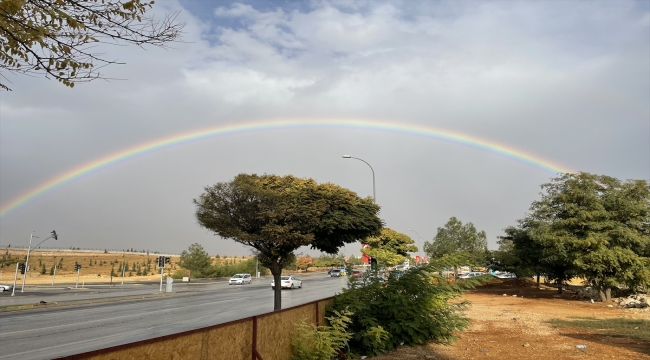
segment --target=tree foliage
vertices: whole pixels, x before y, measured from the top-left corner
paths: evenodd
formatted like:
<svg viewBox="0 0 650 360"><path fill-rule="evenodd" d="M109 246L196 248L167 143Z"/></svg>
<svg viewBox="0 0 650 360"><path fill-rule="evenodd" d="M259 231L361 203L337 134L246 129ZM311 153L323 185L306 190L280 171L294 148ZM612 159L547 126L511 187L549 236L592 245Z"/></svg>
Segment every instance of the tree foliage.
<svg viewBox="0 0 650 360"><path fill-rule="evenodd" d="M504 229L505 235L498 237L499 251L495 252L494 257L494 261L491 266L492 268L512 272L516 274L520 277L526 277L536 275L539 283L539 278L542 274L549 275L553 274L553 268L542 261L542 256L543 249L540 243L533 241L530 235L530 230L526 227L525 222L520 222L520 227L511 226Z"/></svg>
<svg viewBox="0 0 650 360"><path fill-rule="evenodd" d="M311 257L305 256L303 257L301 257L296 260L296 268L302 270L307 270L307 269L310 265L311 267L312 261Z"/></svg>
<svg viewBox="0 0 650 360"><path fill-rule="evenodd" d="M483 231L477 231L473 223L464 224L455 217L451 217L447 223L442 227L438 227L437 232L432 243L425 242L424 249L430 258L440 258L448 254L464 252L470 255L470 260L475 264L486 262L487 244L486 233Z"/></svg>
<svg viewBox="0 0 650 360"><path fill-rule="evenodd" d="M321 253L318 258L313 259L313 266L318 267L338 267L343 266L344 262L345 262L345 258L344 254L333 254Z"/></svg>
<svg viewBox="0 0 650 360"><path fill-rule="evenodd" d="M372 258L377 259L378 264L381 264L387 267L393 267L400 264L404 263L407 257L393 252L391 249L379 248L372 248L368 249L362 249L361 251L365 254Z"/></svg>
<svg viewBox="0 0 650 360"><path fill-rule="evenodd" d="M202 277L208 272L212 262L211 258L201 245L196 242L188 247L188 250L182 251L178 265L190 271L194 277Z"/></svg>
<svg viewBox="0 0 650 360"><path fill-rule="evenodd" d="M260 262L270 270L278 284L282 270L295 259L294 251L303 246L333 254L344 244L362 240L370 236L378 235L383 225L377 214L380 208L371 198L360 198L353 192L330 183L320 184L311 179L303 179L292 176L238 174L232 181L219 183L205 188L205 192L195 199L196 213L199 224L225 239L231 239L254 248ZM280 286L276 286L274 302L276 310L281 308Z"/></svg>
<svg viewBox="0 0 650 360"><path fill-rule="evenodd" d="M210 266L204 271L204 276L212 278L221 277L230 277L235 274L244 273L255 274L257 260L255 258L251 258L244 261L236 263L222 262L217 263ZM259 270L261 275L269 275L269 270L263 266L259 266Z"/></svg>
<svg viewBox="0 0 650 360"><path fill-rule="evenodd" d="M565 174L542 186L543 192L540 200L533 202L528 216L519 222L519 228L508 230L511 234L520 233L525 241L514 242L514 249L518 257L527 256L527 261L538 262L551 277L555 278L561 288L562 281L577 275L585 278L600 292L602 300L610 300L612 287L622 284L634 289L650 286L650 258L647 250L650 246L650 187L646 180L629 180L624 182L608 176L583 173Z"/></svg>
<svg viewBox="0 0 650 360"><path fill-rule="evenodd" d="M129 0L1 0L0 5L0 69L13 73L30 75L43 74L48 78L53 78L67 86L72 87L78 82L86 82L103 77L99 71L103 66L120 63L115 60L111 60L96 52L96 47L98 43L117 44L149 45L165 47L168 43L179 40L185 23L175 23L177 13L168 15L158 21L148 14L155 1ZM4 84L0 83L0 87L6 90L11 90Z"/></svg>
<svg viewBox="0 0 650 360"><path fill-rule="evenodd" d="M408 256L408 252L417 252L418 248L414 244L415 242L407 235L388 228L384 228L379 236L366 238L363 243L365 245L369 245L372 249L380 248L405 257Z"/></svg>

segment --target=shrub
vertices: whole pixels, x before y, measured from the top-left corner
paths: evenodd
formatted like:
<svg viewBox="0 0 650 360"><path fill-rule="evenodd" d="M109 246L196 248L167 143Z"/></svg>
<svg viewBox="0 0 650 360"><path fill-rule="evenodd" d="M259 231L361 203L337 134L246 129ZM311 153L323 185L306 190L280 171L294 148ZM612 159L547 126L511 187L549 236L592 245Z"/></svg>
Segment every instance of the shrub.
<svg viewBox="0 0 650 360"><path fill-rule="evenodd" d="M336 355L338 350L343 349L352 335L346 330L351 320L349 316L353 314L345 309L340 312L336 311L332 311L333 315L326 318L329 322L330 326L317 326L312 323L308 323L303 319L301 323L296 324L296 329L292 338L292 360L329 360Z"/></svg>
<svg viewBox="0 0 650 360"><path fill-rule="evenodd" d="M240 273L246 273L255 274L256 262L256 258L252 258L238 263L231 263L227 262L210 266L202 275L206 277L214 278L215 277L229 277L235 274ZM267 268L260 266L259 270L262 275L267 275L271 272Z"/></svg>
<svg viewBox="0 0 650 360"><path fill-rule="evenodd" d="M177 270L170 276L174 279L181 279L186 276L188 276L186 270Z"/></svg>
<svg viewBox="0 0 650 360"><path fill-rule="evenodd" d="M482 280L472 280L449 284L446 279L438 274L438 270L444 268L449 258L445 258L439 262L412 268L400 274L386 270L383 274L377 271L367 272L359 279L349 278L349 289L344 289L342 294L335 296L332 306L328 308L328 314L347 309L352 312L350 329L353 334L350 343L351 352L359 354L375 355L391 350L402 344L410 345L427 343L432 341L448 343L455 339L454 332L466 328L470 321L459 312L469 303L463 302L454 305L448 301L460 296L465 289L477 285Z"/></svg>

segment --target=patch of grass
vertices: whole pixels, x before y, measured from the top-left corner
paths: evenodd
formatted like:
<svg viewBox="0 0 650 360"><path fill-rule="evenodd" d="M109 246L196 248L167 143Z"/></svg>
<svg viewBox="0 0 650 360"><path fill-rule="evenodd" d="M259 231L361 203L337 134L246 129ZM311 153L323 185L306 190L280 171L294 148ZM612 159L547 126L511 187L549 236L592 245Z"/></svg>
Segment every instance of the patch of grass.
<svg viewBox="0 0 650 360"><path fill-rule="evenodd" d="M607 319L585 318L575 318L575 320L552 319L547 322L552 326L558 328L578 328L590 330L594 330L606 335L617 337L637 339L646 341L650 341L650 320L617 318Z"/></svg>

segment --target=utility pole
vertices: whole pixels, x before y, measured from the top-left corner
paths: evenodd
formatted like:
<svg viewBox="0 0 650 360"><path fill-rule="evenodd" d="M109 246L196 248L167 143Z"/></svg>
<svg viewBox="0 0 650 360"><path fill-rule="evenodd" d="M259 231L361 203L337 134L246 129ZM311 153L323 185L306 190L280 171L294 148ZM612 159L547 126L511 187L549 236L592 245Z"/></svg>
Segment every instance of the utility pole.
<svg viewBox="0 0 650 360"><path fill-rule="evenodd" d="M125 264L123 264L122 279L121 285L125 284L124 283L125 269Z"/></svg>
<svg viewBox="0 0 650 360"><path fill-rule="evenodd" d="M32 231L32 233L30 235L30 240L27 255L25 263L25 272L23 276L22 282L21 293L24 292L25 281L27 276L28 270L28 262L31 249L31 244L33 236L34 231Z"/></svg>
<svg viewBox="0 0 650 360"><path fill-rule="evenodd" d="M15 292L16 282L18 270L20 263L16 263L16 269L15 273L13 286L12 291L12 295L10 296L14 296Z"/></svg>

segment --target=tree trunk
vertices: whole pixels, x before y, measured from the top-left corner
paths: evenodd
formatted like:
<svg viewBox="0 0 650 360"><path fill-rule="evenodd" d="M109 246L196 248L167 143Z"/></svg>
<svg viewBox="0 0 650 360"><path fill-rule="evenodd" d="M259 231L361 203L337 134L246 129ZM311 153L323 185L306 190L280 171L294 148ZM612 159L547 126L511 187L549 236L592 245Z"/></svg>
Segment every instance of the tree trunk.
<svg viewBox="0 0 650 360"><path fill-rule="evenodd" d="M605 288L606 301L611 301L611 287L606 287L608 288Z"/></svg>
<svg viewBox="0 0 650 360"><path fill-rule="evenodd" d="M537 289L541 289L540 280L540 274L537 274Z"/></svg>
<svg viewBox="0 0 650 360"><path fill-rule="evenodd" d="M558 290L558 294L562 294L563 292L563 280L561 279L557 279Z"/></svg>
<svg viewBox="0 0 650 360"><path fill-rule="evenodd" d="M605 293L602 289L598 289L598 293L600 297L601 301L602 302L606 302L607 300L606 294Z"/></svg>
<svg viewBox="0 0 650 360"><path fill-rule="evenodd" d="M274 311L281 310L281 291L282 290L281 283L281 276L282 270L279 264L275 263L270 267L270 269L273 276L275 285L274 294Z"/></svg>

